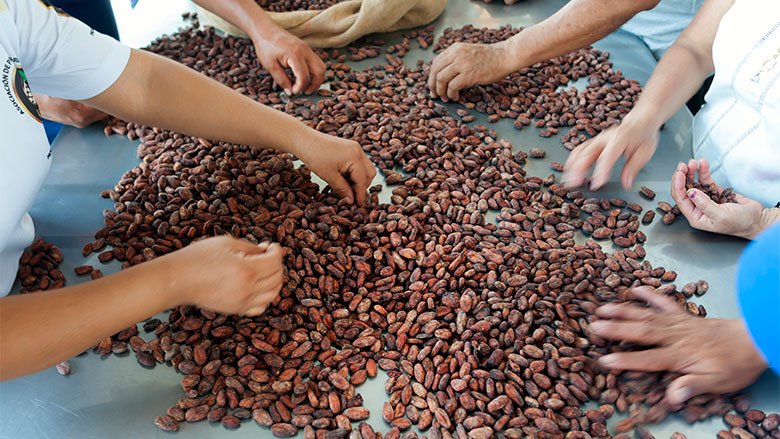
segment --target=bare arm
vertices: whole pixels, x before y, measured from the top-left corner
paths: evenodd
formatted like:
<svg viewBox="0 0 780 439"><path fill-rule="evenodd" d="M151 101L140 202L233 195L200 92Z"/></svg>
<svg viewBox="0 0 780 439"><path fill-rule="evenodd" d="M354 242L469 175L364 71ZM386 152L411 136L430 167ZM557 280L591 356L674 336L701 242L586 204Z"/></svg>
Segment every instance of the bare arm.
<svg viewBox="0 0 780 439"><path fill-rule="evenodd" d="M511 61L512 72L534 64L590 45L613 32L639 12L654 8L660 0L642 0L636 1L614 0L575 0L568 3L556 13L543 21L524 30L507 41L505 53Z"/></svg>
<svg viewBox="0 0 780 439"><path fill-rule="evenodd" d="M696 92L700 88L703 81L713 72L712 45L722 17L733 4L733 0L707 0L691 23L681 34L660 60L630 115L647 123L658 129L682 107Z"/></svg>
<svg viewBox="0 0 780 439"><path fill-rule="evenodd" d="M217 15L243 30L253 41L258 59L263 67L270 72L274 79L288 94L311 93L317 90L324 80L325 64L311 49L307 44L276 24L265 11L252 0L193 0L196 4ZM295 76L294 81L284 71L288 67L292 69Z"/></svg>
<svg viewBox="0 0 780 439"><path fill-rule="evenodd" d="M477 84L491 84L514 72L539 62L588 46L614 31L637 13L654 7L660 0L572 0L551 17L524 30L506 41L489 45L481 44L456 43L437 56L432 63L428 84L432 94L446 101L459 99L459 91Z"/></svg>
<svg viewBox="0 0 780 439"><path fill-rule="evenodd" d="M630 189L638 173L652 158L658 143L658 130L698 89L709 74L713 71L712 46L720 21L734 0L707 0L692 22L663 56L645 87L635 107L625 118L620 126L609 129L574 150L567 161L563 179L569 186L579 186L586 180L589 169L595 165L590 188L594 191L608 182L613 167L622 154L627 160L620 177L624 189Z"/></svg>
<svg viewBox="0 0 780 439"><path fill-rule="evenodd" d="M0 380L6 380L41 370L80 353L107 337L143 319L179 304L193 304L220 312L250 315L259 315L278 295L283 280L282 249L276 245L257 245L227 237L205 239L173 253L101 279L57 290L0 298Z"/></svg>
<svg viewBox="0 0 780 439"><path fill-rule="evenodd" d="M67 359L82 352L98 341L175 304L167 301L168 295L159 293L164 289L164 280L146 270L146 277L140 278L138 269L130 269L115 275L56 291L10 296L0 300L0 379L5 380L44 369L59 361Z"/></svg>
<svg viewBox="0 0 780 439"><path fill-rule="evenodd" d="M125 69L117 81L103 93L86 101L92 106L126 120L161 127L194 136L240 144L269 147L280 151L293 153L335 189L339 194L350 202L356 201L362 204L366 198L366 192L375 174L373 166L357 143L321 133L308 127L293 117L265 106L211 79L177 63L147 52L134 50Z"/></svg>

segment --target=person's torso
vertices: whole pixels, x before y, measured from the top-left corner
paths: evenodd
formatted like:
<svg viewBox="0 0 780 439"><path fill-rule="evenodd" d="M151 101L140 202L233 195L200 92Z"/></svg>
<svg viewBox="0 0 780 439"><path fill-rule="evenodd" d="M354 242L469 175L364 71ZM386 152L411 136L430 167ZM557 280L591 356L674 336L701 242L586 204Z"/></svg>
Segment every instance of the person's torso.
<svg viewBox="0 0 780 439"><path fill-rule="evenodd" d="M694 157L708 159L714 178L721 185L733 187L737 192L768 205L774 205L780 198L780 4L775 1L737 0L721 20L713 45L714 80L705 99L706 103L694 120L693 139Z"/></svg>
<svg viewBox="0 0 780 439"><path fill-rule="evenodd" d="M6 4L0 0L0 89L0 168L0 261L0 296L6 294L14 281L19 257L24 248L32 242L34 233L31 220L27 214L50 166L50 149L41 123L40 116L24 72L24 60L20 60L18 34L14 21Z"/></svg>
<svg viewBox="0 0 780 439"><path fill-rule="evenodd" d="M661 0L656 7L650 10L641 12L623 25L622 29L640 37L658 59L672 45L679 35L689 24L702 4L704 0Z"/></svg>

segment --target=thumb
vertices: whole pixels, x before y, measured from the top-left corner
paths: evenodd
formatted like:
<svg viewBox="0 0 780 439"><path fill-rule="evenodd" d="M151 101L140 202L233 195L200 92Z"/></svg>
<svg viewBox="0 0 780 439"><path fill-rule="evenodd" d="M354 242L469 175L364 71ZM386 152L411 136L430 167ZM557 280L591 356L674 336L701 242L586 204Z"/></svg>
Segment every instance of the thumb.
<svg viewBox="0 0 780 439"><path fill-rule="evenodd" d="M712 375L696 375L690 374L678 378L671 383L666 390L665 401L670 407L677 408L691 398L700 394L710 392L714 387L714 383L710 382L716 376Z"/></svg>
<svg viewBox="0 0 780 439"><path fill-rule="evenodd" d="M689 189L686 194L689 199L693 202L693 204L707 216L711 218L716 217L719 213L718 209L719 205L712 200L709 196L700 190L696 189Z"/></svg>
<svg viewBox="0 0 780 439"><path fill-rule="evenodd" d="M350 204L354 203L354 196L352 188L348 181L344 177L343 175L339 174L333 178L328 180L328 182L334 191L342 198Z"/></svg>
<svg viewBox="0 0 780 439"><path fill-rule="evenodd" d="M233 248L243 257L249 257L254 258L274 255L278 252L280 252L280 247L278 244L265 241L258 244L253 244L244 240L236 239Z"/></svg>

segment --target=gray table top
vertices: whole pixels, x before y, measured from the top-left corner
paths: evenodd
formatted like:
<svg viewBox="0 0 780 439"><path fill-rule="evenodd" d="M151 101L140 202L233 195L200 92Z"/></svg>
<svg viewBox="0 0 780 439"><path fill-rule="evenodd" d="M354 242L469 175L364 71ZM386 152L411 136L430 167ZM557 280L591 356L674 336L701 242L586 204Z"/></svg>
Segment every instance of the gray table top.
<svg viewBox="0 0 780 439"><path fill-rule="evenodd" d="M181 398L180 377L171 367L159 365L152 370L141 368L132 356L101 358L92 353L71 360L72 374L66 377L59 376L53 369L0 384L0 438L69 437L93 438L112 437L162 437L171 435L156 429L152 420ZM66 256L62 268L70 285L78 283L72 268L86 263L100 265L94 256L84 259L79 250L102 225L102 211L112 205L98 196L101 191L114 185L122 173L138 163L135 144L120 136L105 137L99 125L81 130L65 128L55 142L52 168L31 212L37 228L37 234L58 245ZM695 231L682 219L669 227L657 221L644 229L647 235L647 258L655 265L662 265L679 273L677 285L702 278L710 281L710 292L698 300L707 307L710 316L737 317L739 312L734 293L735 265L745 242L737 239ZM518 26L530 25L550 15L563 4L562 0L531 0L510 7L497 4L488 5L464 0L451 0L444 14L435 22L437 35L445 28L469 24L494 27L508 23ZM669 200L669 179L677 163L690 157L690 113L683 108L666 126L662 133L659 149L652 161L638 176L637 186L646 185L658 192L658 199ZM597 48L609 51L617 68L644 84L656 63L651 54L636 37L619 31L596 43ZM535 147L545 148L549 154L545 160L530 160L526 167L531 175L547 176L550 172L549 161L565 161L567 153L557 138L541 139L532 128L518 132L507 120L492 124L501 136L523 150ZM260 428L249 421L235 432L207 422L182 425L179 435L202 438L222 436L235 438L272 436L269 430ZM768 371L747 391L756 407L768 411L780 411L780 380ZM649 428L658 437L669 437L673 431L685 431L689 438L712 437L724 426L719 418L690 427L674 415L662 424ZM379 415L385 397L383 375L358 387L372 413L369 422L384 431L388 428ZM140 45L155 35L176 30L172 20L164 19L146 26L134 33L129 18L120 16L120 30L131 44ZM650 208L656 204L640 198L636 192L626 194L614 179L600 194L607 196L618 196ZM406 63L430 58L432 54L415 48L407 56ZM150 17L158 2L141 2ZM100 268L109 275L120 267L114 263ZM189 8L182 0L175 0L179 8ZM476 123L488 124L484 117L478 116Z"/></svg>

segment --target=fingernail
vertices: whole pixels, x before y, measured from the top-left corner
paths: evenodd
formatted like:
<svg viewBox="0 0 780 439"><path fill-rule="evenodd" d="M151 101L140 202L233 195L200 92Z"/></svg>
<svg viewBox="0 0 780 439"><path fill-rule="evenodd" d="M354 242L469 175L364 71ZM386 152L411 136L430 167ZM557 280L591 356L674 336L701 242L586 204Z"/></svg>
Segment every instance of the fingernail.
<svg viewBox="0 0 780 439"><path fill-rule="evenodd" d="M605 366L612 366L615 364L615 360L614 356L610 355L605 355L599 359L599 363Z"/></svg>
<svg viewBox="0 0 780 439"><path fill-rule="evenodd" d="M694 199L695 197L695 191L692 189L688 191L687 194L690 199Z"/></svg>
<svg viewBox="0 0 780 439"><path fill-rule="evenodd" d="M604 326L603 322L599 320L598 320L596 321L595 321L590 324L591 330L596 331L600 331Z"/></svg>
<svg viewBox="0 0 780 439"><path fill-rule="evenodd" d="M681 404L691 398L691 391L687 387L683 387L678 389L674 392L675 397L673 398L675 403L680 404Z"/></svg>

